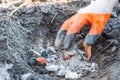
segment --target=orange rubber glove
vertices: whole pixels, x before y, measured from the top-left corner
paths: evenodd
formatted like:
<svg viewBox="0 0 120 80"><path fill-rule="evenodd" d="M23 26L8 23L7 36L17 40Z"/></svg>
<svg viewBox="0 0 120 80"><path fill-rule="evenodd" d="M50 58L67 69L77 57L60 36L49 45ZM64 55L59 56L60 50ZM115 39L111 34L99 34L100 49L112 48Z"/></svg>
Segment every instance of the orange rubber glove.
<svg viewBox="0 0 120 80"><path fill-rule="evenodd" d="M61 46L64 40L64 44L63 44L65 49L69 49L70 48L75 37L77 33L79 33L82 28L86 24L90 24L91 26L91 28L85 39L83 43L83 45L85 49L88 60L91 58L91 47L99 37L101 34L107 22L110 17L112 10L114 6L117 2L119 0L98 0L94 1L88 6L79 10L77 13L70 18L64 22L57 34L56 38L55 43L56 48L62 47Z"/></svg>

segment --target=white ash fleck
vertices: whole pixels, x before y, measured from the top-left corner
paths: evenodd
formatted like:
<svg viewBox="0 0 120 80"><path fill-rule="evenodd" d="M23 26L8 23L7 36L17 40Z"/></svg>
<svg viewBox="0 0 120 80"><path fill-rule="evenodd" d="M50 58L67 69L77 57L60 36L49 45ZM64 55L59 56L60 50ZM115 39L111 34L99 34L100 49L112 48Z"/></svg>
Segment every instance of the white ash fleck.
<svg viewBox="0 0 120 80"><path fill-rule="evenodd" d="M49 71L56 71L54 72L58 71L59 67L60 66L54 65L47 65L45 68Z"/></svg>
<svg viewBox="0 0 120 80"><path fill-rule="evenodd" d="M60 66L58 67L60 68L54 71L57 71L57 75L59 76L63 76L67 75L67 72L71 71L71 74L75 74L74 78L75 77L76 78L83 76L81 75L86 73L83 72L85 71L83 70L91 72L96 72L98 69L98 65L95 63L91 63L85 60L83 60L85 56L83 54L86 52L79 50L74 51L76 50L71 51L73 50L69 51L71 52L67 51L67 54L69 54L73 55L71 59L67 60L63 60L63 57L65 53L64 52L66 51L62 51L58 53L55 55L56 54L50 55L49 56L48 60L47 58L49 67L51 64L52 68L50 69L54 69L54 67L52 65ZM73 76L71 77L72 79L73 77Z"/></svg>
<svg viewBox="0 0 120 80"><path fill-rule="evenodd" d="M65 78L68 79L75 79L79 78L79 76L76 72L68 71L67 71L65 75Z"/></svg>
<svg viewBox="0 0 120 80"><path fill-rule="evenodd" d="M6 65L0 64L0 80L10 80L10 75L7 70L12 68L13 66L13 64L4 64Z"/></svg>
<svg viewBox="0 0 120 80"><path fill-rule="evenodd" d="M117 47L115 46L113 46L111 50L112 52L116 51Z"/></svg>
<svg viewBox="0 0 120 80"><path fill-rule="evenodd" d="M22 80L31 80L33 76L32 73L25 73L27 74L23 74L21 77Z"/></svg>

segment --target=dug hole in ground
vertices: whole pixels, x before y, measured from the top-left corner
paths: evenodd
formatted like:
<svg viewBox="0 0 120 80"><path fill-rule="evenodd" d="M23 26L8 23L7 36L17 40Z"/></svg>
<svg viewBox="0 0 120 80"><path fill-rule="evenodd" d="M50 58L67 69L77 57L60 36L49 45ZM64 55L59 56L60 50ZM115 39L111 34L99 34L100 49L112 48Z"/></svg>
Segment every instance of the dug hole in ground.
<svg viewBox="0 0 120 80"><path fill-rule="evenodd" d="M90 62L86 61L85 58L85 54L84 49L82 46L82 41L85 37L88 32L89 28L88 24L76 37L73 43L73 44L72 48L68 51L67 52L62 49L56 50L54 46L55 39L57 32L64 21L76 13L79 8L88 5L90 2L90 0L75 0L77 1L73 1L65 2L64 1L52 2L50 1L45 3L43 2L38 2L34 4L27 6L25 6L21 8L12 15L9 14L18 6L15 5L9 8L3 7L0 8L0 80L70 80L120 80L120 4L117 4L113 11L112 15L105 28L102 35L101 36L92 47L92 58ZM35 59L41 55L41 53L47 54L48 55L43 55L46 57L47 61L47 65L42 65L38 62ZM68 60L64 61L63 56L67 54L71 54L72 58Z"/></svg>

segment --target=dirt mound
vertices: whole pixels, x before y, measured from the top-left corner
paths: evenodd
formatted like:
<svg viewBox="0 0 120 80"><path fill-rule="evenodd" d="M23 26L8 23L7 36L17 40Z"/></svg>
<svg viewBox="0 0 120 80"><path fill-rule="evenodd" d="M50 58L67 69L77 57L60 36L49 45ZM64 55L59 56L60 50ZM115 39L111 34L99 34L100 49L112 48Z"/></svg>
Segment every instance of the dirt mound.
<svg viewBox="0 0 120 80"><path fill-rule="evenodd" d="M47 75L49 73L48 72L45 68L45 66L43 66L33 60L33 59L37 56L32 54L29 50L33 49L34 50L38 51L40 54L40 52L42 48L46 48L50 46L54 46L54 40L57 32L61 24L68 18L75 13L82 5L82 7L90 3L85 1L87 0L83 1L75 1L67 3L58 3L54 4L54 3L50 4L46 3L47 4L39 4L29 7L30 8L25 7L21 9L14 14L14 16L9 16L9 15L12 10L4 8L0 8L0 70L2 70L2 72L0 72L0 76L1 80L46 80L46 78L54 80L60 80L60 77ZM96 45L93 46L93 59L90 61L97 63L99 67L99 71L98 72L90 73L91 74L87 73L80 79L87 80L94 80L92 79L99 80L112 80L114 79L119 80L120 76L119 77L120 72L116 70L119 70L120 68L115 64L119 64L120 56L120 31L119 33L120 27L120 15L118 9L115 8L110 20L109 21L105 28L103 36L100 37L99 41L96 42ZM85 36L87 32L83 30L81 33L84 37ZM79 47L82 51L83 49L81 45L80 44ZM79 37L75 41L82 39L83 38ZM111 70L115 68L115 71ZM82 32L84 31L85 33Z"/></svg>

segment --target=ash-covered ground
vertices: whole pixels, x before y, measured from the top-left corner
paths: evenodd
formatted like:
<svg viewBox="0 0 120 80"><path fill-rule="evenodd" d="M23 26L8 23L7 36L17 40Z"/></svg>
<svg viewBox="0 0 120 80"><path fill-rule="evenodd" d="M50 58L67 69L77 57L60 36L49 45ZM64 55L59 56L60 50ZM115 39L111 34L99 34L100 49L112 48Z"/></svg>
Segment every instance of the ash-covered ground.
<svg viewBox="0 0 120 80"><path fill-rule="evenodd" d="M75 14L80 7L83 7L89 4L89 0L79 0L70 2L66 3L62 2L41 3L41 2L28 7L24 6L13 15L9 16L13 9L5 8L0 8L0 72L0 80L66 80L67 76L78 77L78 79L76 80L120 80L120 26L120 4L117 4L113 11L112 15L105 28L103 33L99 39L95 44L92 49L92 58L89 62L85 60L84 53L85 55L84 50L82 46L82 41L87 33L89 29L86 29L90 26L86 26L75 39L73 44L74 44L72 48L67 52L66 52L62 49L56 50L56 52L54 52L54 43L57 32L63 22L68 18ZM41 65L39 62L35 61L35 58L39 57L33 52L36 51L40 54L43 49L50 49L48 48L52 48L53 51L48 51L48 59L47 57L48 62L47 66ZM70 53L74 56L69 60L65 61L62 59L64 54L68 54L66 53ZM56 70L52 71L47 70L50 65L54 66ZM35 51L30 51L33 50ZM72 79L75 80L77 79Z"/></svg>

